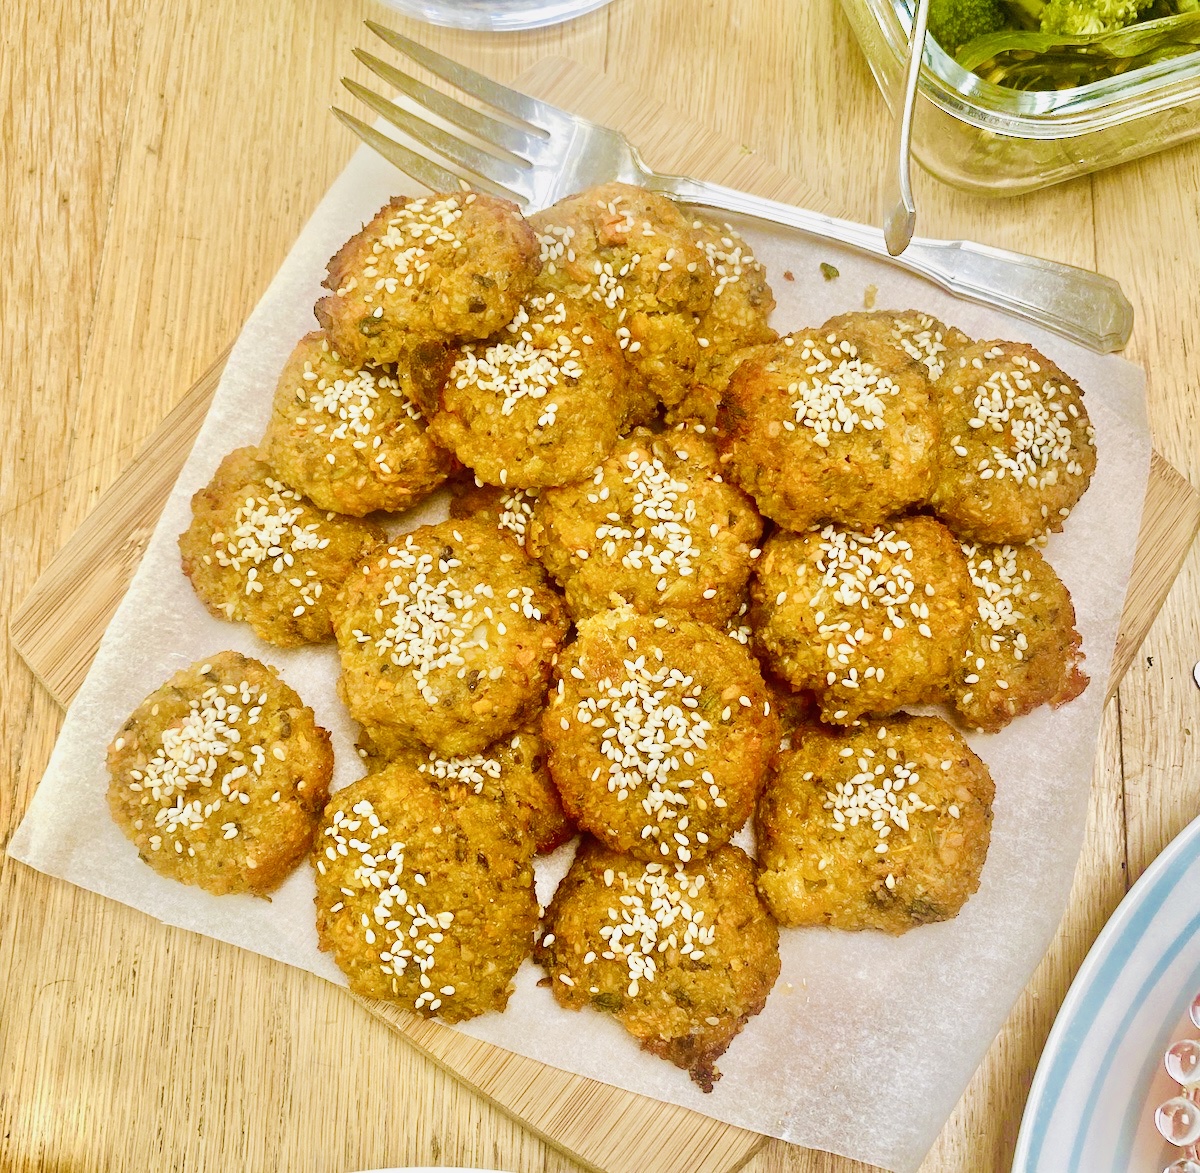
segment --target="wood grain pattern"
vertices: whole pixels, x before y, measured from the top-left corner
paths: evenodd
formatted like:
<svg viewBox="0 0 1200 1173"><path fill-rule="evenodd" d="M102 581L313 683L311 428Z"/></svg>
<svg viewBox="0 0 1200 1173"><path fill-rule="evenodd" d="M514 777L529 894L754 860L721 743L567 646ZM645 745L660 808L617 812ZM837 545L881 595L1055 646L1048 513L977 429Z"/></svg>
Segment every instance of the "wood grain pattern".
<svg viewBox="0 0 1200 1173"><path fill-rule="evenodd" d="M548 53L563 53L617 76L827 193L832 210L863 221L880 216L890 129L884 107L835 0L625 0L564 26L515 35L465 34L410 22L367 0L209 0L157 6L141 0L34 0L0 9L5 184L0 188L6 279L0 285L0 367L7 381L0 402L0 612L7 615L210 359L235 333L354 143L328 115L341 72L369 80L350 55L367 14L505 82ZM576 1173L581 1168L450 1077L336 989L314 977L154 921L0 859L0 1168L7 1170L300 1169L323 1173L405 1164L471 1165L533 1173ZM1200 805L1200 699L1189 672L1200 651L1200 557L1193 551L1105 718L1089 824L1071 903L1058 936L923 1167L922 1173L990 1173L1007 1169L1030 1080L1055 1011L1090 943L1130 883ZM1104 270L1120 279L1139 313L1129 356L1147 366L1156 447L1193 484L1200 483L1200 143L1093 177L1003 203L964 195L917 176L922 233L973 238ZM0 846L20 819L52 746L60 710L0 632ZM770 1142L746 1164L748 1173L864 1173L867 1166Z"/></svg>

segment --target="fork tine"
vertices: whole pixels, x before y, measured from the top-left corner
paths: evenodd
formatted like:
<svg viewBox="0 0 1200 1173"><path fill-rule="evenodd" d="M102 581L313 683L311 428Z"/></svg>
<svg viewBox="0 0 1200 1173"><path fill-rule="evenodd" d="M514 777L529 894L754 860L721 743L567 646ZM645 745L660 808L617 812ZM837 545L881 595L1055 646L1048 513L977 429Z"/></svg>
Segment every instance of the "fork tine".
<svg viewBox="0 0 1200 1173"><path fill-rule="evenodd" d="M465 185L459 176L401 145L352 115L336 107L331 107L332 113L364 142L399 169L433 192L450 192L458 190Z"/></svg>
<svg viewBox="0 0 1200 1173"><path fill-rule="evenodd" d="M517 155L533 150L541 140L508 123L494 119L415 79L394 66L363 50L354 48L353 55L384 81L436 115L458 126L471 134Z"/></svg>
<svg viewBox="0 0 1200 1173"><path fill-rule="evenodd" d="M439 77L476 98L523 121L541 138L548 138L548 131L562 116L562 112L556 108L501 85L397 32L368 19L366 26L393 48L409 57Z"/></svg>
<svg viewBox="0 0 1200 1173"><path fill-rule="evenodd" d="M504 195L523 192L526 167L496 157L473 145L466 143L405 110L349 78L342 78L343 84L350 92L407 135L468 173L467 178L471 181L485 181L498 186Z"/></svg>

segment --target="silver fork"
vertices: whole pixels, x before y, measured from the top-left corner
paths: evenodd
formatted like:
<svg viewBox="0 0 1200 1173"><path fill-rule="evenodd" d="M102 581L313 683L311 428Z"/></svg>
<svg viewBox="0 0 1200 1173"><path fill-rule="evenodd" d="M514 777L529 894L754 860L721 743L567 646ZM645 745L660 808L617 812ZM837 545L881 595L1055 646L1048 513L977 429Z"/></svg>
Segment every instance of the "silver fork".
<svg viewBox="0 0 1200 1173"><path fill-rule="evenodd" d="M433 191L458 190L464 176L470 184L514 200L525 210L538 210L582 189L613 180L639 185L690 205L724 211L789 226L811 236L832 240L925 277L956 296L1010 312L1102 353L1123 349L1132 329L1134 311L1115 280L1086 270L972 242L915 238L901 257L890 258L881 230L690 178L658 174L647 167L624 135L506 87L371 20L366 26L394 49L484 105L509 116L507 121L495 118L430 87L371 54L356 48L355 57L422 110L466 133L473 142L440 128L350 79L342 79L349 91L416 143L458 170L458 174L426 154L419 154L337 107L333 113L362 139L402 171Z"/></svg>

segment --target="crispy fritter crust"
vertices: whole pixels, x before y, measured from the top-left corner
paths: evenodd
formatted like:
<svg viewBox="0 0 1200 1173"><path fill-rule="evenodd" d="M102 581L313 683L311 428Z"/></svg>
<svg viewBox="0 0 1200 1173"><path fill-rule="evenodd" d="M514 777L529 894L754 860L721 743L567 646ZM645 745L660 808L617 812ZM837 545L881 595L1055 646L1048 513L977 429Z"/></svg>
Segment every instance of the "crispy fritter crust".
<svg viewBox="0 0 1200 1173"><path fill-rule="evenodd" d="M316 876L316 923L320 948L330 952L355 993L394 1001L420 1014L455 1022L505 1007L511 992L511 978L531 951L538 914L531 863L533 845L522 826L501 805L462 786L438 786L407 764L397 762L337 792L326 808L313 853Z"/></svg>
<svg viewBox="0 0 1200 1173"><path fill-rule="evenodd" d="M977 610L964 660L951 690L954 706L966 722L982 731L995 732L1044 703L1057 707L1080 696L1090 681L1082 669L1082 639L1075 627L1075 615L1069 592L1051 566L1038 551L1028 546L990 546L964 543L963 547L976 598Z"/></svg>
<svg viewBox="0 0 1200 1173"><path fill-rule="evenodd" d="M935 402L942 417L942 436L937 448L937 475L931 499L932 508L963 539L998 544L1024 542L1048 531L1057 531L1088 486L1097 464L1092 429L1078 384L1034 348L1019 343L985 341L963 350L934 387Z"/></svg>
<svg viewBox="0 0 1200 1173"><path fill-rule="evenodd" d="M564 588L571 615L577 619L627 603L646 615L677 608L702 621L722 625L740 601L752 567L752 553L762 533L762 521L748 496L721 478L715 449L707 438L684 426L659 435L641 428L620 442L592 477L579 483L541 492L528 531L527 546Z"/></svg>
<svg viewBox="0 0 1200 1173"><path fill-rule="evenodd" d="M932 458L940 427L923 370L893 345L880 345L873 332L822 328L794 333L738 367L728 384L720 417L722 456L735 480L755 499L761 512L783 527L800 532L824 521L860 526L873 525L926 499L933 484Z"/></svg>
<svg viewBox="0 0 1200 1173"><path fill-rule="evenodd" d="M429 421L432 434L439 443L449 449L485 483L530 488L568 483L589 474L612 448L637 408L635 389L642 378L629 366L614 334L579 303L550 293L527 299L509 324L486 342L460 349L441 391L439 408Z"/></svg>
<svg viewBox="0 0 1200 1173"><path fill-rule="evenodd" d="M812 726L793 737L794 748L782 755L759 803L756 819L760 891L775 918L784 926L826 925L844 929L880 929L897 935L921 924L953 918L977 888L989 845L994 786L986 766L947 723L938 718L900 716L843 731Z"/></svg>
<svg viewBox="0 0 1200 1173"><path fill-rule="evenodd" d="M586 839L546 914L547 930L537 948L535 958L548 972L556 1001L570 1009L589 1007L612 1014L646 1050L686 1070L702 1089L709 1092L720 1075L714 1065L748 1020L761 1011L780 970L778 931L754 889L754 865L738 847L726 846L694 864L643 863Z"/></svg>
<svg viewBox="0 0 1200 1173"><path fill-rule="evenodd" d="M137 848L140 858L161 875L217 894L244 893L263 896L276 888L308 852L331 779L333 760L328 733L315 724L314 714L269 666L230 650L178 672L134 711L108 748L108 803L114 820Z"/></svg>
<svg viewBox="0 0 1200 1173"><path fill-rule="evenodd" d="M438 343L419 346L394 366L352 365L342 359L324 331L314 331L300 340L282 371L273 400L272 415L261 445L262 457L284 481L303 492L320 507L359 517L377 510L404 511L441 485L455 465L454 458L431 440L416 404L436 395L450 365L449 350Z"/></svg>
<svg viewBox="0 0 1200 1173"><path fill-rule="evenodd" d="M693 380L701 349L695 334L696 317L710 310L715 282L705 251L696 243L690 220L668 198L626 184L610 183L567 198L530 218L540 241L542 265L537 287L584 301L618 337L631 363L643 374L653 395L670 409L684 398Z"/></svg>
<svg viewBox="0 0 1200 1173"><path fill-rule="evenodd" d="M543 569L488 523L467 519L422 527L375 549L368 562L350 576L334 605L335 630L344 671L338 687L353 717L361 723L390 726L397 735L418 741L449 757L476 753L517 727L542 703L553 659L568 626L562 601L547 583Z"/></svg>
<svg viewBox="0 0 1200 1173"><path fill-rule="evenodd" d="M731 374L744 358L753 356L755 346L775 342L779 334L767 323L776 303L766 277L765 267L756 260L746 242L728 225L698 217L692 221L693 235L707 257L715 283L712 306L697 320L696 333L700 349L692 385L684 399L667 411L668 422L688 420L710 426L716 423L718 409Z"/></svg>
<svg viewBox="0 0 1200 1173"><path fill-rule="evenodd" d="M963 656L976 607L960 544L946 528L932 518L916 516L862 533L833 526L801 536L778 531L765 543L752 585L751 623L757 648L774 671L796 688L812 690L820 706L822 721L848 725L864 714L887 714L913 703L942 700Z"/></svg>
<svg viewBox="0 0 1200 1173"><path fill-rule="evenodd" d="M325 286L333 292L316 303L315 313L341 355L352 365L393 363L415 344L489 337L509 322L531 287L540 266L536 236L514 203L485 194L456 192L416 198L404 196L395 197L330 259Z"/></svg>
<svg viewBox="0 0 1200 1173"><path fill-rule="evenodd" d="M225 457L210 483L192 497L193 521L179 539L183 570L207 609L217 618L247 622L259 637L275 646L290 647L332 639L330 605L343 581L384 532L375 524L319 509L279 480L268 465L258 460L256 448L239 448Z"/></svg>
<svg viewBox="0 0 1200 1173"><path fill-rule="evenodd" d="M938 379L944 371L947 362L957 357L958 352L972 344L972 339L960 330L922 312L911 310L882 310L853 312L829 318L820 331L853 332L869 340L872 347L880 350L887 347L899 350L902 356L921 365L931 381Z"/></svg>
<svg viewBox="0 0 1200 1173"><path fill-rule="evenodd" d="M543 723L551 773L569 816L612 848L646 859L689 861L726 843L750 815L772 753L778 747L778 726L757 664L745 648L716 629L672 613L650 618L626 608L600 613L580 623L576 640L561 654Z"/></svg>
<svg viewBox="0 0 1200 1173"><path fill-rule="evenodd" d="M523 489L510 489L505 487L474 483L472 479L462 479L451 485L450 517L455 519L468 518L479 518L494 526L504 535L515 541L523 549L527 548L527 535L539 494L539 490Z"/></svg>
<svg viewBox="0 0 1200 1173"><path fill-rule="evenodd" d="M431 751L396 737L392 730L384 726L364 727L356 744L370 771L379 769L392 761L403 761L437 785L463 785L494 800L506 802L527 827L539 853L549 853L575 835L575 828L563 811L559 795L548 772L539 716L476 755L446 759Z"/></svg>

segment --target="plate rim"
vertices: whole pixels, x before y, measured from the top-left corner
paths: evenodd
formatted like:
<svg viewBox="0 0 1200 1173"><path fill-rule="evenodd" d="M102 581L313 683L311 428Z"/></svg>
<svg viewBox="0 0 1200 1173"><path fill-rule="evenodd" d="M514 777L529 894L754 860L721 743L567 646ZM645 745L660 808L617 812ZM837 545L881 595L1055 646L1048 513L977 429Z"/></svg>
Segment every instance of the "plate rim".
<svg viewBox="0 0 1200 1173"><path fill-rule="evenodd" d="M1065 1088L1065 1076L1070 1072L1071 1052L1064 1045L1066 1037L1084 1026L1089 1030L1108 997L1100 1001L1084 1016L1086 1000L1093 991L1094 980L1113 952L1113 946L1123 933L1136 924L1148 896L1165 874L1184 859L1191 862L1200 857L1200 815L1188 823L1150 864L1125 895L1091 946L1059 1009L1041 1054L1024 1108L1010 1173L1035 1173L1037 1166L1030 1161L1041 1156L1053 1115ZM1068 1064L1061 1076L1057 1069L1064 1060ZM1178 889L1174 884L1163 901ZM1150 924L1148 920L1137 936Z"/></svg>

